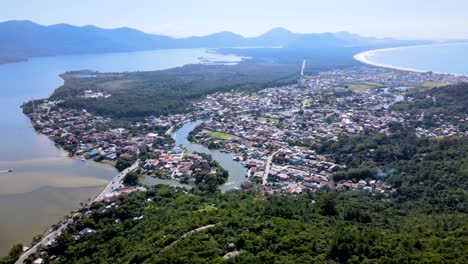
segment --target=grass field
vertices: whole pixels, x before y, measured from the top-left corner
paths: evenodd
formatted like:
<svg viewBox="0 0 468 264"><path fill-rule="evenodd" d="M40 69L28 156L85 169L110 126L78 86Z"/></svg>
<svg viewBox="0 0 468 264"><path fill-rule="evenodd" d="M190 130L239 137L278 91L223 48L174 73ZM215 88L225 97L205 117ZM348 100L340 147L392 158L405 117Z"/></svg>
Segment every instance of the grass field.
<svg viewBox="0 0 468 264"><path fill-rule="evenodd" d="M364 83L354 84L347 84L346 86L350 89L356 91L366 91L371 89L380 88L378 87L383 87L383 85L378 83L372 82L362 82Z"/></svg>
<svg viewBox="0 0 468 264"><path fill-rule="evenodd" d="M419 86L427 88L434 88L450 85L450 83L442 82L424 82Z"/></svg>
<svg viewBox="0 0 468 264"><path fill-rule="evenodd" d="M108 160L102 160L101 163L104 163L109 165L114 166L116 165L116 161Z"/></svg>
<svg viewBox="0 0 468 264"><path fill-rule="evenodd" d="M259 118L261 119L271 123L275 123L275 124L279 122L279 119L275 118L263 117Z"/></svg>
<svg viewBox="0 0 468 264"><path fill-rule="evenodd" d="M222 132L207 130L203 130L204 133L206 133L212 137L216 138L217 139L225 140L234 139L238 139L239 137L235 135Z"/></svg>
<svg viewBox="0 0 468 264"><path fill-rule="evenodd" d="M303 102L303 106L305 107L307 107L311 106L312 100L313 99L307 98L309 99L305 99Z"/></svg>

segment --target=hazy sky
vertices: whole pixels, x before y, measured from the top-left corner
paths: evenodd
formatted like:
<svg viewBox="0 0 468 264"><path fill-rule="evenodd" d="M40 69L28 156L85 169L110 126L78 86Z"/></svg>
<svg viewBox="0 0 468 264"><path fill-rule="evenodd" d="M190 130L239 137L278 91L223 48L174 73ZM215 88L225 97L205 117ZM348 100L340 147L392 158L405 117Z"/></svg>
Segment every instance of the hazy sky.
<svg viewBox="0 0 468 264"><path fill-rule="evenodd" d="M284 27L298 33L348 31L368 36L429 39L468 38L468 0L0 0L0 21L11 20L30 20L42 24L67 23L77 25L85 25L92 24L100 27L111 28L126 26L139 29L149 33L159 33L175 36L202 35L220 31L232 31L247 36L257 35L273 27Z"/></svg>

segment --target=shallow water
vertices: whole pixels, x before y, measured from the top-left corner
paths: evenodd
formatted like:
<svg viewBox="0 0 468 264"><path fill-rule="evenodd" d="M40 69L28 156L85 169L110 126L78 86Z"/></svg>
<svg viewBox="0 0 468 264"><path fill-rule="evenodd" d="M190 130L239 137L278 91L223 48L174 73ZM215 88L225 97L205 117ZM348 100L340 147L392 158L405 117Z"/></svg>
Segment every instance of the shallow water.
<svg viewBox="0 0 468 264"><path fill-rule="evenodd" d="M46 137L35 132L26 116L21 113L20 105L28 100L48 97L63 81L57 76L65 71L85 69L110 72L160 70L199 62L205 56L217 61L226 61L237 62L241 58L234 56L227 56L210 53L204 49L184 49L180 50L162 50L138 52L33 58L24 62L0 65L0 171L14 169L13 173L0 173L0 242L0 256L5 255L13 244L18 242L29 243L33 236L46 230L73 209L78 207L79 203L95 197L107 182L116 174L116 170L109 166L69 158Z"/></svg>

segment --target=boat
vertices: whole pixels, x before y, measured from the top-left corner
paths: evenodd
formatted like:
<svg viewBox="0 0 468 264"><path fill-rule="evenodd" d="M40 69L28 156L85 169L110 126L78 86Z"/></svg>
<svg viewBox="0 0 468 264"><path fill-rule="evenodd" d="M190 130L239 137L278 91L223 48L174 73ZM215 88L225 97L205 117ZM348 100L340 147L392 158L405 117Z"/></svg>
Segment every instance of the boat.
<svg viewBox="0 0 468 264"><path fill-rule="evenodd" d="M14 171L13 169L8 169L9 174L10 173Z"/></svg>

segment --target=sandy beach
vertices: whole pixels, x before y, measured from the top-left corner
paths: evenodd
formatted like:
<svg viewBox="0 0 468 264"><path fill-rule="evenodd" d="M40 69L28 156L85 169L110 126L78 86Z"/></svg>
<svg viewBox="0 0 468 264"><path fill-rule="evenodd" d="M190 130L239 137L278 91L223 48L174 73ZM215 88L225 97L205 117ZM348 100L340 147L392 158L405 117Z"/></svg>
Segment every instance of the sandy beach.
<svg viewBox="0 0 468 264"><path fill-rule="evenodd" d="M398 70L416 72L422 73L429 72L426 70L417 69L405 67L395 65L379 63L370 60L368 59L378 53L402 49L413 48L444 45L465 45L468 43L461 43L439 43L422 45L406 46L389 48L372 50L367 51L359 53L353 56L354 59L366 64L374 66ZM457 76L461 76L463 74L453 74L445 72L437 72L433 71L434 73L441 74L449 74Z"/></svg>

